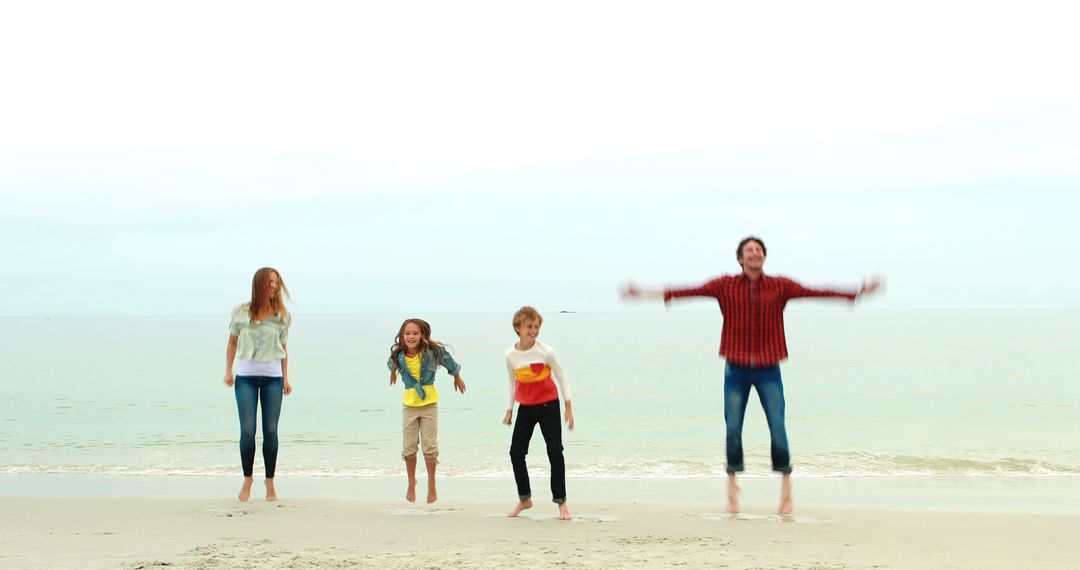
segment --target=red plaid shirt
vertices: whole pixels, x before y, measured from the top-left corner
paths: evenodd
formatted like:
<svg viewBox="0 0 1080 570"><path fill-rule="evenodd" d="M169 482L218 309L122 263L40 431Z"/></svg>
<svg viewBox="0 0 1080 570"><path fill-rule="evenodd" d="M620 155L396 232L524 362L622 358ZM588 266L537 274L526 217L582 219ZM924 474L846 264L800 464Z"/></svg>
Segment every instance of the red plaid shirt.
<svg viewBox="0 0 1080 570"><path fill-rule="evenodd" d="M716 298L724 317L719 355L734 365L761 367L774 365L788 356L784 331L783 312L788 300L803 297L842 297L853 300L857 297L855 291L845 291L808 288L789 278L762 275L756 282L752 282L745 274L721 276L695 288L665 289L663 298L666 304L671 298L703 296Z"/></svg>

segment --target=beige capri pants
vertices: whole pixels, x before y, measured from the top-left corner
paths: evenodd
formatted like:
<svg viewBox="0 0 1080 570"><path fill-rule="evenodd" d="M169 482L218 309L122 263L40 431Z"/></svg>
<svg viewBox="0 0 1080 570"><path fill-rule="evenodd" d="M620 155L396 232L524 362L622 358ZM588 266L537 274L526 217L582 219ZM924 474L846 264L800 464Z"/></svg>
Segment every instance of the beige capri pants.
<svg viewBox="0 0 1080 570"><path fill-rule="evenodd" d="M438 454L438 403L417 407L403 406L403 441L402 458L406 459L415 455L422 444L424 458L427 463L437 462Z"/></svg>

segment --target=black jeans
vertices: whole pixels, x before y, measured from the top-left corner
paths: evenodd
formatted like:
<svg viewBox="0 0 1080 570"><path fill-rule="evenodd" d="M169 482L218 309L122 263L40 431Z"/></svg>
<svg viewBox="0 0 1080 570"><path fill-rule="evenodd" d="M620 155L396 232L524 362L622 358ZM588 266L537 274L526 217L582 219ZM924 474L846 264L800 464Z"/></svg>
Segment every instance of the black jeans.
<svg viewBox="0 0 1080 570"><path fill-rule="evenodd" d="M565 470L561 433L559 400L557 399L547 403L536 405L519 405L511 443L510 455L520 500L531 499L531 487L526 462L526 457L535 426L539 425L546 444L547 455L551 466L551 487L553 502L560 504L566 501Z"/></svg>

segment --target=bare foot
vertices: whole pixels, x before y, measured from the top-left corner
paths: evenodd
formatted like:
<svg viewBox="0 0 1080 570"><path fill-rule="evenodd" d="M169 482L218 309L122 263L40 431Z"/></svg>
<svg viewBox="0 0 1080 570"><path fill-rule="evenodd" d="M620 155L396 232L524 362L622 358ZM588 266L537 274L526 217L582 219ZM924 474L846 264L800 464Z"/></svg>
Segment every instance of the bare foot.
<svg viewBox="0 0 1080 570"><path fill-rule="evenodd" d="M265 480L266 492L266 501L276 501L277 499L276 491L273 477Z"/></svg>
<svg viewBox="0 0 1080 570"><path fill-rule="evenodd" d="M728 479L728 503L727 512L732 513L738 513L740 509L739 499L740 489L736 481L735 476L731 475Z"/></svg>
<svg viewBox="0 0 1080 570"><path fill-rule="evenodd" d="M510 517L514 517L518 516L521 512L532 507L533 505L531 499L527 499L520 501L508 515Z"/></svg>
<svg viewBox="0 0 1080 570"><path fill-rule="evenodd" d="M407 492L405 497L408 502L414 503L416 499L416 479L409 479L408 484Z"/></svg>
<svg viewBox="0 0 1080 570"><path fill-rule="evenodd" d="M569 510L567 503L565 501L559 504L559 513L560 511L559 518L561 520L571 520L572 516Z"/></svg>
<svg viewBox="0 0 1080 570"><path fill-rule="evenodd" d="M778 511L779 514L790 514L793 510L793 506L790 477L786 474L783 478L781 494L781 499Z"/></svg>
<svg viewBox="0 0 1080 570"><path fill-rule="evenodd" d="M253 484L253 477L245 477L240 491L238 497L239 501L245 502L249 500L251 492L251 488Z"/></svg>
<svg viewBox="0 0 1080 570"><path fill-rule="evenodd" d="M436 502L438 498L437 496L436 487L434 481L429 481L427 500L427 503L430 504Z"/></svg>

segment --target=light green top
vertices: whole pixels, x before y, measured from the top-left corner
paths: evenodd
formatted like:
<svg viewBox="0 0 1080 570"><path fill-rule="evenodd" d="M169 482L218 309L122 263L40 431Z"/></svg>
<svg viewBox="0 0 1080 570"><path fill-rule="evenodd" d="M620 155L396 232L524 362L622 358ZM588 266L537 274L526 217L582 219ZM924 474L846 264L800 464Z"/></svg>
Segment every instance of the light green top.
<svg viewBox="0 0 1080 570"><path fill-rule="evenodd" d="M238 337L237 357L260 362L267 362L283 359L287 356L286 348L291 317L287 315L284 319L278 316L252 323L250 316L250 303L245 303L238 306L232 311L229 328L231 335Z"/></svg>

